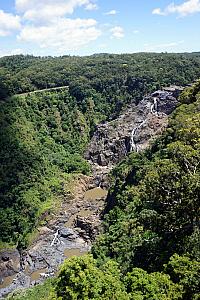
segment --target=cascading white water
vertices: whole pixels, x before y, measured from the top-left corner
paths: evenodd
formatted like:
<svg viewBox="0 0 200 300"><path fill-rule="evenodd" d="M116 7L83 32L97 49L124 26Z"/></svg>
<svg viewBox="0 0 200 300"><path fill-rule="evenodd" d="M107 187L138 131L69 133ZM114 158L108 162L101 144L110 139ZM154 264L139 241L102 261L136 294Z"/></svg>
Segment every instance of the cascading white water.
<svg viewBox="0 0 200 300"><path fill-rule="evenodd" d="M137 130L137 127L136 127L132 130L131 134L130 147L130 152L134 151L134 149L137 153L137 146L134 140L134 136Z"/></svg>
<svg viewBox="0 0 200 300"><path fill-rule="evenodd" d="M153 97L153 103L150 108L150 112L153 114L159 115L158 114L158 104L157 97Z"/></svg>
<svg viewBox="0 0 200 300"><path fill-rule="evenodd" d="M147 119L146 119L138 126L133 128L133 129L131 133L130 146L130 152L134 151L137 152L139 151L138 147L135 141L135 138L134 138L138 130L146 123ZM150 107L150 113L154 115L154 113L157 117L158 115L158 99L157 97L153 97L153 102Z"/></svg>
<svg viewBox="0 0 200 300"><path fill-rule="evenodd" d="M60 243L59 236L58 238L59 234L59 230L58 229L54 235L54 237L51 243L51 248L56 242Z"/></svg>
<svg viewBox="0 0 200 300"><path fill-rule="evenodd" d="M141 124L133 129L131 134L130 147L130 152L134 151L137 152L139 151L137 150L139 150L134 138L138 130L146 123L146 118Z"/></svg>

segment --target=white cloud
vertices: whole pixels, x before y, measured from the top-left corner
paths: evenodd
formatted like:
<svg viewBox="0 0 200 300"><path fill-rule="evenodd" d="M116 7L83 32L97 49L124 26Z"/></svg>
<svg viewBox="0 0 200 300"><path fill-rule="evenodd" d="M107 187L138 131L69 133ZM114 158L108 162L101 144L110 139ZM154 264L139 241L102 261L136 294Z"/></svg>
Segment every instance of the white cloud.
<svg viewBox="0 0 200 300"><path fill-rule="evenodd" d="M149 51L149 52L153 51L157 52L155 51L162 51L173 50L173 48L175 48L180 45L184 43L183 39L182 41L173 42L165 43L154 45L147 44L143 45L145 46L145 51Z"/></svg>
<svg viewBox="0 0 200 300"><path fill-rule="evenodd" d="M16 0L16 8L19 13L23 14L23 18L30 21L36 21L40 23L44 23L48 21L50 22L55 19L59 17L63 17L68 14L73 14L74 10L78 7L82 7L81 6L85 7L85 9L90 10L97 9L97 5L93 2L90 0L56 0L58 1L52 0Z"/></svg>
<svg viewBox="0 0 200 300"><path fill-rule="evenodd" d="M0 57L6 56L17 55L21 54L25 54L25 51L23 49L17 48L15 49L14 49L7 51L0 51Z"/></svg>
<svg viewBox="0 0 200 300"><path fill-rule="evenodd" d="M113 10L106 12L105 15L116 15L117 13L117 11L113 9Z"/></svg>
<svg viewBox="0 0 200 300"><path fill-rule="evenodd" d="M155 8L152 12L152 14L159 15L165 15L167 14L163 11L161 11L161 8Z"/></svg>
<svg viewBox="0 0 200 300"><path fill-rule="evenodd" d="M94 3L88 3L85 8L87 10L97 10L98 9L98 5Z"/></svg>
<svg viewBox="0 0 200 300"><path fill-rule="evenodd" d="M9 35L14 31L19 30L21 26L20 21L20 17L9 13L6 13L2 10L0 10L0 36L4 37L5 36Z"/></svg>
<svg viewBox="0 0 200 300"><path fill-rule="evenodd" d="M111 30L110 30L112 34L111 37L111 38L115 38L119 39L124 37L124 32L123 28L119 26L114 26L116 27L111 28Z"/></svg>
<svg viewBox="0 0 200 300"><path fill-rule="evenodd" d="M137 30L133 30L134 35L135 34L139 34L140 31L136 29Z"/></svg>
<svg viewBox="0 0 200 300"><path fill-rule="evenodd" d="M11 50L9 55L16 55L23 54L26 52L24 50L20 48L15 48L17 49L13 49Z"/></svg>
<svg viewBox="0 0 200 300"><path fill-rule="evenodd" d="M154 14L166 16L167 15L175 13L183 17L188 15L200 12L200 0L188 0L179 5L175 5L175 3L172 3L168 5L165 9L161 10L161 8L156 8L151 12Z"/></svg>
<svg viewBox="0 0 200 300"><path fill-rule="evenodd" d="M87 10L92 10L97 9L96 0L19 0L15 0L16 9L23 19L23 26L17 38L20 41L32 43L41 48L48 48L60 53L66 53L66 51L71 51L79 49L83 46L87 45L90 42L97 39L101 35L101 31L97 27L97 22L93 19L82 19L78 18L76 19L68 18L65 16L73 14L75 9L82 7Z"/></svg>
<svg viewBox="0 0 200 300"><path fill-rule="evenodd" d="M96 28L97 23L95 19L75 19L59 18L58 20L47 25L40 26L28 25L23 28L18 36L18 40L27 42L31 42L38 45L42 48L56 49L57 52L62 53L67 53L65 51L76 50L92 41L97 39L101 35L101 31Z"/></svg>
<svg viewBox="0 0 200 300"><path fill-rule="evenodd" d="M97 21L93 19L82 19L78 18L74 19L66 16L73 14L75 9L82 7L86 10L93 10L97 9L97 0L21 0L15 0L16 11L18 15L9 14L0 10L0 36L5 36L11 33L15 30L19 30L17 37L17 40L22 42L29 43L33 48L37 47L45 49L47 48L59 54L80 49L80 48L85 46L92 41L96 40L101 35L101 31L98 27ZM14 49L9 55L22 53L20 49ZM0 51L0 55L7 55L6 54Z"/></svg>

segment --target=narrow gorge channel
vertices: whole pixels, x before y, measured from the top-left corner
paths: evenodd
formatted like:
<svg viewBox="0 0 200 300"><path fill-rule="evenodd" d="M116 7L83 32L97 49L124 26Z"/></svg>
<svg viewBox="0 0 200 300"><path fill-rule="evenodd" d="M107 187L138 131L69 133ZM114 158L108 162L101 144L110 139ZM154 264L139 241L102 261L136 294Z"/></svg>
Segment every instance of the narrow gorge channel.
<svg viewBox="0 0 200 300"><path fill-rule="evenodd" d="M17 250L6 250L1 252L1 261L4 261L4 277L0 286L0 297L4 297L8 294L20 288L27 288L41 283L47 278L55 276L58 269L65 259L74 256L80 256L90 251L92 243L100 228L100 212L102 211L107 194L106 190L99 187L95 187L93 183L93 178L81 175L74 182L73 198L62 204L60 211L49 220L45 226L38 228L39 234L37 238L29 248L21 252ZM3 266L1 262L1 271Z"/></svg>

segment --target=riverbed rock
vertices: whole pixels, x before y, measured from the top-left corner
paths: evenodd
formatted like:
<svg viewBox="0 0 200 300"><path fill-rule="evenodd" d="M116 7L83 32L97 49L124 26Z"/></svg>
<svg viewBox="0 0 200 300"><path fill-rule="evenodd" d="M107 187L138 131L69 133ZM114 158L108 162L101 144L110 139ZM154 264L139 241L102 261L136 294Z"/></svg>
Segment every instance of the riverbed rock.
<svg viewBox="0 0 200 300"><path fill-rule="evenodd" d="M42 226L44 227L39 227L38 230L40 235L45 235L53 232L52 231L52 230L46 226Z"/></svg>
<svg viewBox="0 0 200 300"><path fill-rule="evenodd" d="M18 250L14 249L12 250L7 250L0 252L0 279L4 277L11 276L20 271L20 254Z"/></svg>
<svg viewBox="0 0 200 300"><path fill-rule="evenodd" d="M90 240L94 241L99 232L101 223L100 222L99 218L97 218L93 215L94 216L85 217L77 216L75 224L75 226L81 229L82 231L81 233L85 240Z"/></svg>
<svg viewBox="0 0 200 300"><path fill-rule="evenodd" d="M60 229L59 230L59 234L61 237L71 239L71 240L76 238L77 236L74 231L73 229L65 227L64 227Z"/></svg>

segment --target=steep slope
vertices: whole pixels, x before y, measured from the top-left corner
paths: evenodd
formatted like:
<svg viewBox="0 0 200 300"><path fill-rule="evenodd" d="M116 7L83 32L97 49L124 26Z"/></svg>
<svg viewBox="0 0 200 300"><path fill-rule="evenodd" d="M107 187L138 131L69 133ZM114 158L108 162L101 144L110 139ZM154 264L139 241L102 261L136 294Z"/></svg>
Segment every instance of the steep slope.
<svg viewBox="0 0 200 300"><path fill-rule="evenodd" d="M141 100L138 105L133 104L129 105L128 109L124 110L120 116L113 121L105 122L97 126L97 128L87 148L88 148L85 154L85 158L90 161L91 166L96 176L96 185L101 184L101 186L107 186L107 175L113 167L131 152L139 152L145 149L165 130L168 123L168 116L175 108L178 104L177 98L181 90L181 87L177 87L173 90L171 87L172 92L160 91L155 91Z"/></svg>
<svg viewBox="0 0 200 300"><path fill-rule="evenodd" d="M126 271L134 267L141 267L150 271L161 270L163 263L167 262L170 256L177 252L182 255L187 253L194 259L199 259L199 219L200 177L200 82L193 87L185 90L180 99L184 103L176 109L171 118L166 133L154 143L151 149L141 153L131 153L127 159L120 163L117 168L113 170L113 177L114 183L109 193L106 210L105 223L105 233L94 248L94 253L97 258L108 257L115 258Z"/></svg>
<svg viewBox="0 0 200 300"><path fill-rule="evenodd" d="M26 243L27 236L42 217L43 213L47 212L62 197L65 195L65 183L67 179L67 174L79 172L85 174L89 172L89 166L81 156L89 138L89 128L86 119L69 94L68 90L66 89L58 92L54 91L13 97L0 104L0 132L1 136L0 147L0 175L1 179L0 186L0 215L1 219L0 230L0 234L2 242L16 243L19 247L23 247Z"/></svg>

